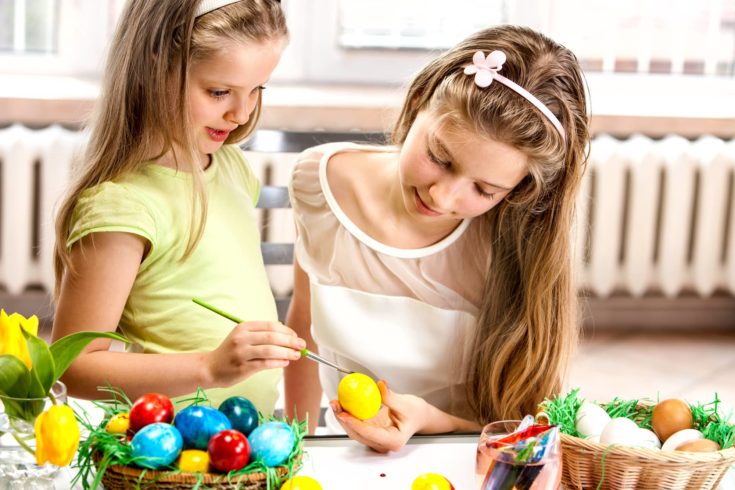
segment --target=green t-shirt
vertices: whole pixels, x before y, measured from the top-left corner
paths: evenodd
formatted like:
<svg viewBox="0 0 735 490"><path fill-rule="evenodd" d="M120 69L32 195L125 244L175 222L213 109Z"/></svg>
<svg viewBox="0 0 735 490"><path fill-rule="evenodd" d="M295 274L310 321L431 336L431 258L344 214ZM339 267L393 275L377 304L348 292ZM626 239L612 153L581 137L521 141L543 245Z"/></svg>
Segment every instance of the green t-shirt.
<svg viewBox="0 0 735 490"><path fill-rule="evenodd" d="M73 214L68 246L90 233L105 232L126 232L141 236L150 243L150 251L141 264L120 320L119 329L133 343L130 350L152 353L173 353L211 351L218 346L235 324L192 302L192 298L199 298L246 321L258 320L277 321L277 312L260 251L260 236L255 211L260 185L239 148L228 144L212 155L212 163L204 173L208 196L207 219L202 238L194 251L184 262L180 261L188 242L191 219L192 174L151 163L116 182L107 182L84 191L80 197ZM250 399L262 413L271 414L278 397L277 385L283 370L263 371L230 388L206 390L214 407L229 396L240 395Z"/></svg>

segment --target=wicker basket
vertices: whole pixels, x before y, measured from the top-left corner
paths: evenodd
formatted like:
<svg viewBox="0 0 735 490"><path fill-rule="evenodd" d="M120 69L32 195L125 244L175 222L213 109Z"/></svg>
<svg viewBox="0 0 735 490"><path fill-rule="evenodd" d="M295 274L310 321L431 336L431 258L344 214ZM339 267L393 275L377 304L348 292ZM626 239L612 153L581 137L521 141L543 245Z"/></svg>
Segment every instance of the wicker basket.
<svg viewBox="0 0 735 490"><path fill-rule="evenodd" d="M605 489L663 489L667 490L702 489L706 490L715 488L731 465L735 464L735 447L714 452L700 453L665 451L655 449L609 446L562 434L561 439L563 463L563 472L562 479L565 489L594 489L598 488Z"/></svg>
<svg viewBox="0 0 735 490"><path fill-rule="evenodd" d="M134 488L149 489L190 489L199 483L200 487L221 489L258 490L267 488L266 474L261 472L245 474L228 478L226 474L205 473L201 479L199 474L182 472L174 473L167 471L144 470L134 467L117 465L108 465L102 478L102 484L106 490L121 490ZM277 473L282 478L288 471L285 466L276 468ZM100 455L95 453L95 464L99 463Z"/></svg>

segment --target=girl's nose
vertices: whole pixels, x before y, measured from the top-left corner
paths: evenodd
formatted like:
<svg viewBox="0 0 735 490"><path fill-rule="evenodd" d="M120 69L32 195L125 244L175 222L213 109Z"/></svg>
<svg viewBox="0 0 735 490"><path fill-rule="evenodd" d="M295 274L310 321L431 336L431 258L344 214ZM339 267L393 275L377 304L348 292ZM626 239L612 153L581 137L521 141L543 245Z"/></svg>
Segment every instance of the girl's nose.
<svg viewBox="0 0 735 490"><path fill-rule="evenodd" d="M247 98L236 101L234 106L225 114L225 119L240 126L246 124L257 103L257 98L253 97L247 97Z"/></svg>
<svg viewBox="0 0 735 490"><path fill-rule="evenodd" d="M461 180L448 177L440 179L429 187L429 193L432 199L434 206L437 211L446 212L452 211L462 197L463 193L467 192L463 187Z"/></svg>

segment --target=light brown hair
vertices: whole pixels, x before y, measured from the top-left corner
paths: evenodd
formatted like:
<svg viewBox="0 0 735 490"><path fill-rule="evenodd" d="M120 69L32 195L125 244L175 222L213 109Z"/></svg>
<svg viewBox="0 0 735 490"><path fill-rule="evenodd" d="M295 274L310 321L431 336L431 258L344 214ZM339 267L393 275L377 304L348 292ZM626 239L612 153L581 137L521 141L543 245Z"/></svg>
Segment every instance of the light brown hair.
<svg viewBox="0 0 735 490"><path fill-rule="evenodd" d="M573 283L571 231L576 196L588 156L589 126L584 78L577 60L572 52L533 30L515 26L500 26L477 32L427 65L411 84L392 136L394 144L401 145L418 113L427 110L438 116L437 124L445 124L511 145L528 156L529 175L482 218L489 222L491 256L471 355L465 364L467 397L478 422L505 419L519 419L526 414L535 414L542 398L558 393L570 355L577 342L578 330L576 290ZM475 86L474 77L463 74L463 70L478 50L486 54L499 49L508 57L500 73L527 90L548 107L560 121L566 131L566 141L549 120L528 101L497 81L486 88Z"/></svg>
<svg viewBox="0 0 735 490"><path fill-rule="evenodd" d="M130 0L124 9L111 44L100 95L95 112L89 124L90 132L88 144L73 181L61 204L56 220L56 238L54 262L56 284L55 291L58 295L63 274L70 268L70 252L67 245L74 208L82 192L105 182L117 180L175 149L174 157L176 165L192 173L192 214L190 238L182 259L186 258L196 246L204 229L207 211L207 198L203 182L201 166L197 164L195 142L190 130L187 85L193 62L215 55L233 43L263 42L287 37L287 28L281 6L274 0L251 0L235 2L195 18L195 12L200 0ZM232 131L225 143L232 143L242 140L254 131L260 115L261 97L247 123Z"/></svg>

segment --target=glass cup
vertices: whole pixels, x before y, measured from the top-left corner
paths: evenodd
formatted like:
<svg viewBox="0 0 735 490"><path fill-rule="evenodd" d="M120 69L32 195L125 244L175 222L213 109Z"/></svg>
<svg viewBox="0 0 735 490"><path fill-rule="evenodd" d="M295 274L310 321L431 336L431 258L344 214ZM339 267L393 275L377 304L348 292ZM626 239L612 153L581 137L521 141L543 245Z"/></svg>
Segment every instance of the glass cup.
<svg viewBox="0 0 735 490"><path fill-rule="evenodd" d="M0 395L0 489L33 488L33 489L54 488L53 478L60 468L50 463L41 466L37 465L35 457L31 452L36 449L34 419L42 412L49 408L53 402L50 397L38 398L17 398ZM67 399L66 386L58 380L51 388L51 393L57 403L66 403Z"/></svg>
<svg viewBox="0 0 735 490"><path fill-rule="evenodd" d="M517 420L507 420L490 423L483 428L478 444L475 473L477 490L553 490L559 488L561 480L561 457L560 438L556 438L554 443L550 444L541 456L529 458L524 463L519 463L510 454L492 446L500 440L514 432L521 422Z"/></svg>

